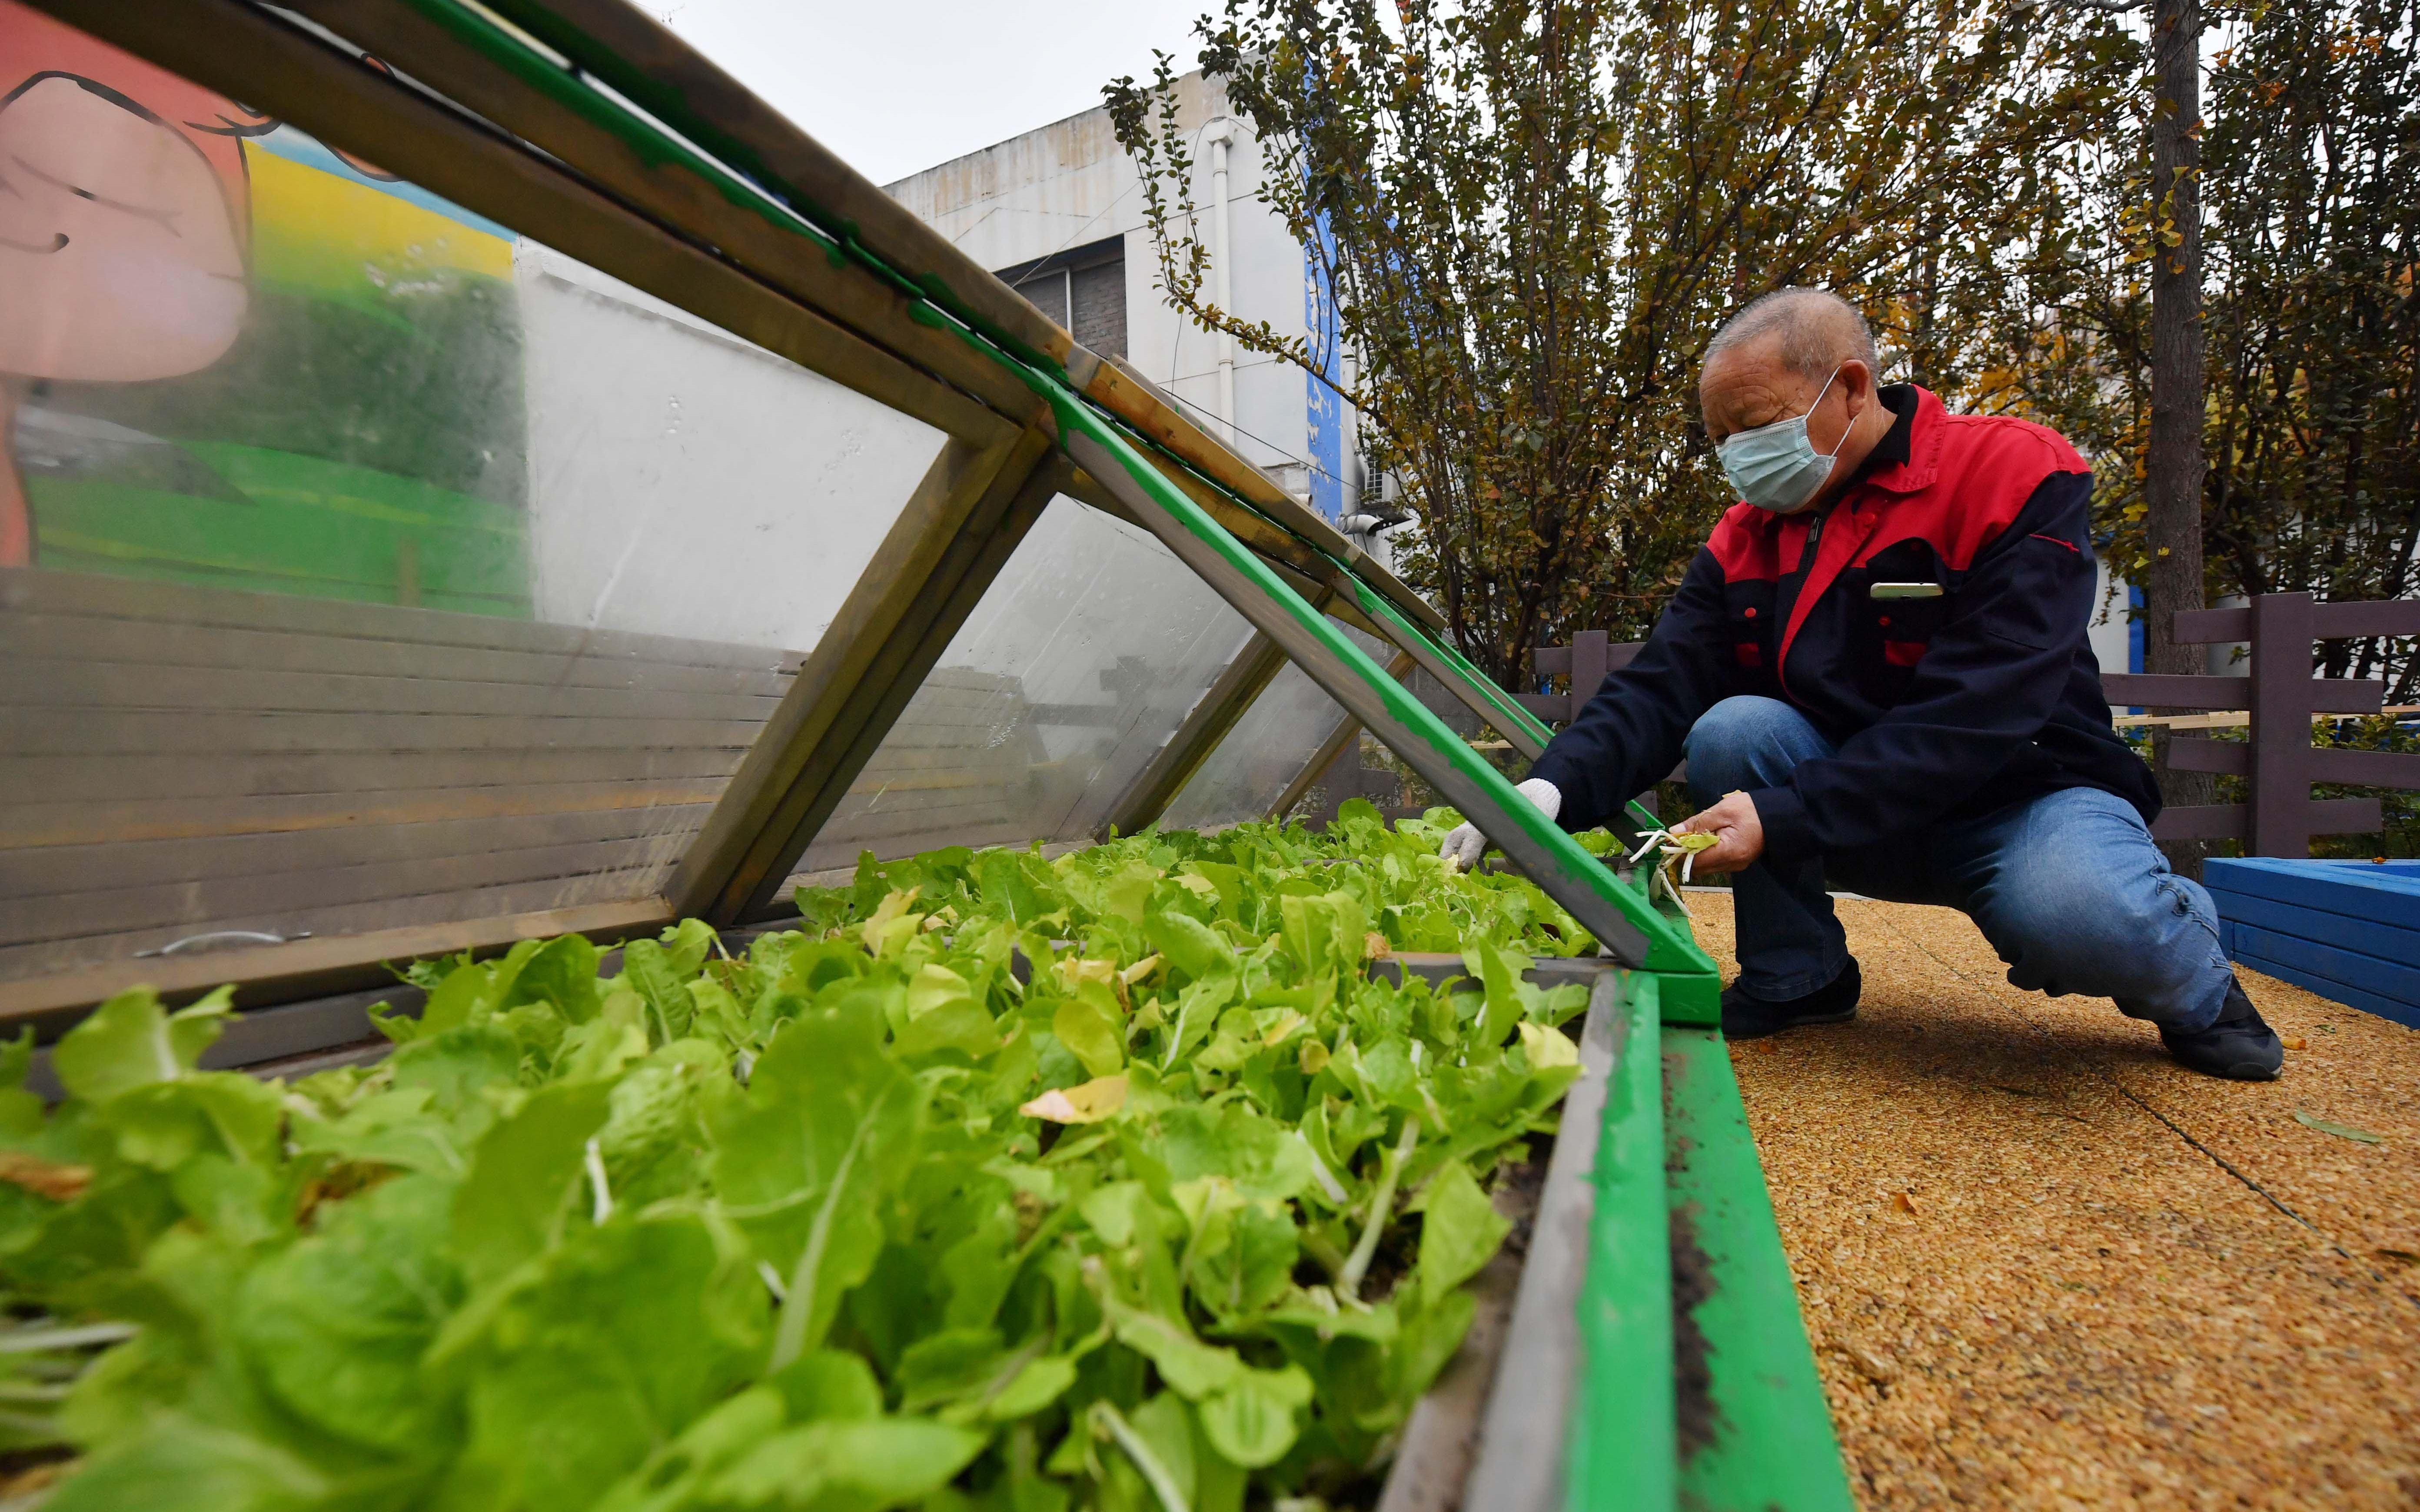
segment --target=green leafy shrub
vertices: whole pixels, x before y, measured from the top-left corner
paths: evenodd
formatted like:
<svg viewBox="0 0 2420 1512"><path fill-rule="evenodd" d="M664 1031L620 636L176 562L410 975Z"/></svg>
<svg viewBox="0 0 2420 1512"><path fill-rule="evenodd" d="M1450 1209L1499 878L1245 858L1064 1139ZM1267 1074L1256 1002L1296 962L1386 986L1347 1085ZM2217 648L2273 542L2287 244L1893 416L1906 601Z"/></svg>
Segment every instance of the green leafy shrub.
<svg viewBox="0 0 2420 1512"><path fill-rule="evenodd" d="M420 1016L381 1015L391 1057L285 1085L194 1067L226 1018L226 995L170 1013L147 991L115 998L60 1041L54 1062L68 1099L47 1113L24 1087L30 1043L0 1057L0 1265L19 1325L0 1351L19 1371L7 1448L78 1454L49 1497L52 1509L752 1508L1233 1508L1281 1495L1366 1497L1411 1406L1457 1348L1474 1309L1465 1287L1506 1234L1485 1186L1552 1121L1578 1058L1565 1032L1585 995L1521 980L1532 954L1590 948L1567 916L1518 877L1450 875L1435 860L1435 824L1387 828L1362 805L1320 840L1297 827L1142 835L1047 862L1034 852L951 850L859 870L853 887L801 893L805 927L762 934L736 958L695 920L627 945L614 976L577 935L414 969L428 996ZM1471 991L1373 980L1373 950L1458 949Z"/></svg>

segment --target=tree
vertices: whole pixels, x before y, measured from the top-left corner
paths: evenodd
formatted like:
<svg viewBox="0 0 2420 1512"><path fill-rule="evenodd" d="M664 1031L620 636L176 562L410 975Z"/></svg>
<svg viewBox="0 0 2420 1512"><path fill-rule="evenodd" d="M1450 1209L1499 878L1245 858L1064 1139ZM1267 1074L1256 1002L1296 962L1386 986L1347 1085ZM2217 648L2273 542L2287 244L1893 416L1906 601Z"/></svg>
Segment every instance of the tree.
<svg viewBox="0 0 2420 1512"><path fill-rule="evenodd" d="M2335 600L2405 596L2414 592L2420 524L2420 59L2414 59L2420 10L2411 0L2283 0L2250 16L2216 59L2206 174L2210 188L2211 399L2206 425L2212 468L2207 494L2211 585L2242 594L2307 588ZM2390 704L2420 699L2420 656L2373 640L2328 646L2330 674L2388 677Z"/></svg>
<svg viewBox="0 0 2420 1512"><path fill-rule="evenodd" d="M2198 232L2205 253L2196 288L2208 354L2203 401L2191 413L2206 471L2191 503L2191 548L2202 554L2195 585L2164 590L2173 596L2308 590L2335 600L2405 596L2420 586L2420 204L2409 188L2420 179L2420 12L2412 0L2280 0L2218 21L2198 182L2202 209L2193 225L2133 230L2074 278L2066 314L2101 354L2104 465L2143 454L2156 322L2135 258L2155 261L2155 243ZM2151 529L2151 486L2179 473L2147 461L2139 471L2103 465L2102 514L2117 567L2154 588L2177 527ZM2388 677L2390 703L2420 697L2420 664L2408 648L2374 641L2328 647L2331 672ZM2092 193L2159 203L2157 174L2138 188L2112 177ZM2146 630L2161 628L2154 601Z"/></svg>
<svg viewBox="0 0 2420 1512"><path fill-rule="evenodd" d="M1935 0L1914 8L1869 0L1512 0L1484 5L1419 0L1232 0L1223 21L1203 20L1201 62L1263 139L1265 197L1321 264L1363 378L1355 389L1379 464L1400 476L1418 521L1404 544L1406 575L1434 593L1457 641L1496 677L1521 681L1532 645L1586 626L1643 635L1729 495L1709 457L1693 394L1699 354L1724 315L1758 291L1821 283L1864 302L1930 380L1951 389L2005 378L2004 327L2037 342L2029 279L2069 276L2077 204L2058 198L2059 156L2108 121L2130 83L2124 41L2107 16L1995 0ZM1339 381L1302 343L1239 320L1203 299L1206 252L1191 229L1193 166L1172 112L1173 61L1163 54L1153 85L1123 80L1106 90L1120 139L1142 167L1162 288L1200 324Z"/></svg>

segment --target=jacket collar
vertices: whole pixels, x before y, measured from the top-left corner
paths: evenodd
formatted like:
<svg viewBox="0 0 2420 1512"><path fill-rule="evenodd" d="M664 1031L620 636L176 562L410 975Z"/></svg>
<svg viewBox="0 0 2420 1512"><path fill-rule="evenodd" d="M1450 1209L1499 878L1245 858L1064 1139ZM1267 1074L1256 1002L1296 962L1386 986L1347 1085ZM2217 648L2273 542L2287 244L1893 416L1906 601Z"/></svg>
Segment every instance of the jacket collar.
<svg viewBox="0 0 2420 1512"><path fill-rule="evenodd" d="M1861 466L1858 486L1869 485L1889 493L1904 495L1919 491L1936 481L1945 434L1946 409L1936 395L1917 384L1889 385L1878 390L1878 397L1899 418Z"/></svg>

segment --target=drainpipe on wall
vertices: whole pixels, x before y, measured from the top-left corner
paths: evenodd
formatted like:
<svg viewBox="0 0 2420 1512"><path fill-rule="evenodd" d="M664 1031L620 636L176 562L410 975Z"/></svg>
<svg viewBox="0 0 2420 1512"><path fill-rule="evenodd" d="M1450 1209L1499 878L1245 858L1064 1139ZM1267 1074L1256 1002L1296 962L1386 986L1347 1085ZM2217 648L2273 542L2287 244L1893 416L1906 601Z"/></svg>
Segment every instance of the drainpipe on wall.
<svg viewBox="0 0 2420 1512"><path fill-rule="evenodd" d="M1342 514L1358 514L1362 494L1357 409L1348 401L1339 400L1341 438L1339 466ZM1356 354L1347 347L1339 355L1338 363L1342 388L1351 391L1357 387L1358 366Z"/></svg>
<svg viewBox="0 0 2420 1512"><path fill-rule="evenodd" d="M1233 139L1235 122L1223 116L1209 123L1204 130L1204 140L1212 146L1212 183L1214 302L1222 313L1233 316L1229 197L1230 146ZM1230 446L1235 445L1235 345L1231 332L1218 332L1218 414Z"/></svg>

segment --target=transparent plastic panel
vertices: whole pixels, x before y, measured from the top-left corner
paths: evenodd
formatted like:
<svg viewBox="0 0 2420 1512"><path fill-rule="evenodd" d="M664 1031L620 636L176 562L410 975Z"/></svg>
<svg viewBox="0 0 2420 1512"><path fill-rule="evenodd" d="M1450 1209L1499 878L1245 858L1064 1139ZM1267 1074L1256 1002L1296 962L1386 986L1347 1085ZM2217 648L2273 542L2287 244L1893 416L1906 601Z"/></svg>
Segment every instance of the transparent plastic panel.
<svg viewBox="0 0 2420 1512"><path fill-rule="evenodd" d="M1164 827L1205 829L1269 816L1271 810L1346 713L1298 668L1289 662L1178 793L1162 822ZM1385 665L1391 654L1373 638L1349 626L1338 627Z"/></svg>
<svg viewBox="0 0 2420 1512"><path fill-rule="evenodd" d="M1162 821L1164 827L1205 829L1268 817L1271 808L1344 715L1344 711L1295 665L1285 667L1179 792Z"/></svg>
<svg viewBox="0 0 2420 1512"><path fill-rule="evenodd" d="M0 2L0 980L211 945L391 930L649 898L657 891L942 445L939 434L320 142L16 4Z"/></svg>
<svg viewBox="0 0 2420 1512"><path fill-rule="evenodd" d="M1086 839L1249 638L1247 623L1147 532L1063 497L1053 501L918 692L799 864L801 874L847 868L863 849L888 858L939 846L1064 841Z"/></svg>

